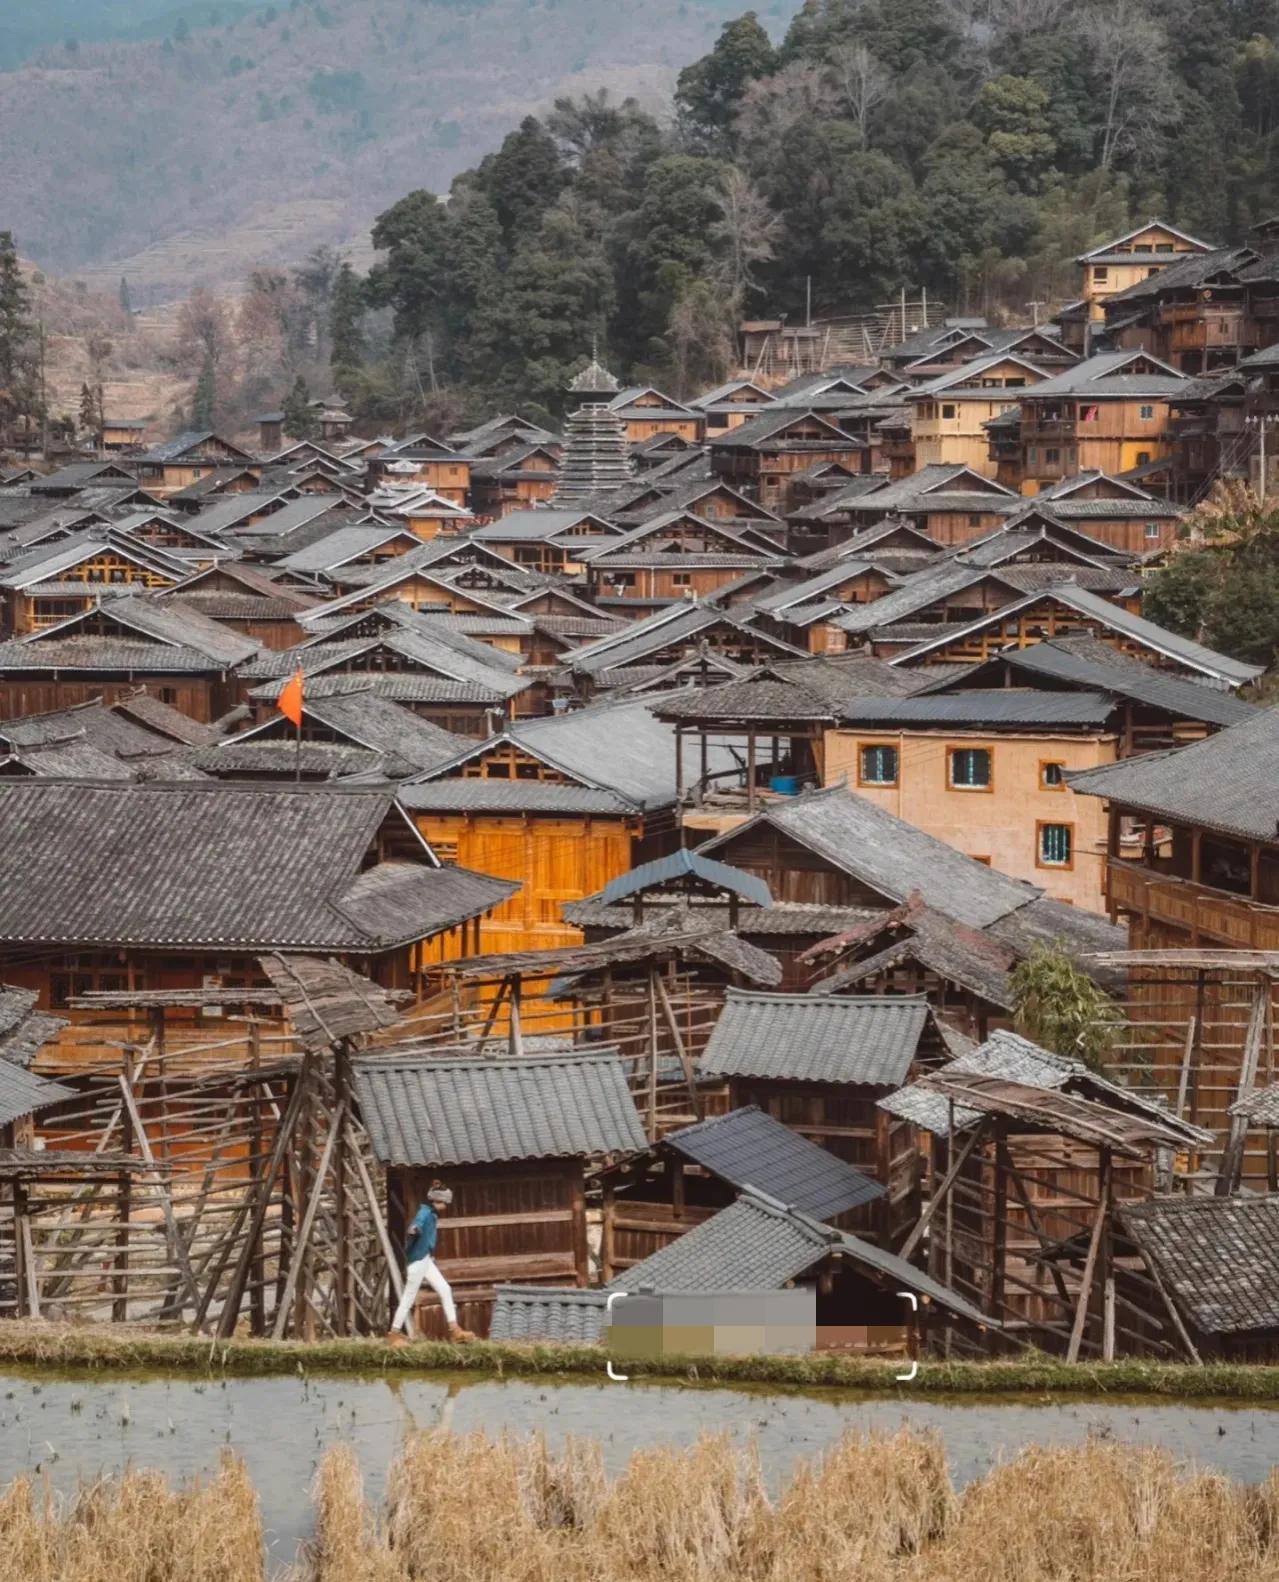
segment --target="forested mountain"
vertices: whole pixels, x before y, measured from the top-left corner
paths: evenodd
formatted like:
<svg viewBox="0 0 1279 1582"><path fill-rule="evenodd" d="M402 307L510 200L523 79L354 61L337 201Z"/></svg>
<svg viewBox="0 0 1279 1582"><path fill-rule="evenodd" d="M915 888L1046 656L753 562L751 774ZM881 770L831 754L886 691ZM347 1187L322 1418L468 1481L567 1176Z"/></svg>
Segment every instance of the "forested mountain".
<svg viewBox="0 0 1279 1582"><path fill-rule="evenodd" d="M809 286L818 314L866 309L907 284L962 308L1029 318L1032 304L1060 304L1076 287L1075 254L1154 212L1215 243L1237 239L1250 223L1278 209L1279 0L807 0L776 45L754 12L728 23L710 53L680 73L674 126L664 128L635 107L582 98L512 130L497 153L454 181L448 205L419 189L381 215L372 236L381 256L366 285L366 302L394 310L394 355L410 351L411 376L420 381L427 347L431 382L481 393L485 401L532 400L552 409L568 367L596 337L625 373L667 382L680 392L723 371L731 355L733 323L742 310L801 313Z"/></svg>
<svg viewBox="0 0 1279 1582"><path fill-rule="evenodd" d="M42 45L16 69L0 72L0 143L6 151L1 226L14 230L23 253L54 273L83 275L92 285L128 274L138 304L184 290L194 281L227 282L262 264L297 261L314 245L365 237L375 213L412 186L441 185L498 141L522 115L562 94L604 86L657 105L667 100L678 69L708 45L741 0L649 0L623 7L592 0L275 0L249 6L238 0L7 0L0 8L0 65ZM760 14L783 30L799 0L766 0ZM97 42L108 27L152 36Z"/></svg>

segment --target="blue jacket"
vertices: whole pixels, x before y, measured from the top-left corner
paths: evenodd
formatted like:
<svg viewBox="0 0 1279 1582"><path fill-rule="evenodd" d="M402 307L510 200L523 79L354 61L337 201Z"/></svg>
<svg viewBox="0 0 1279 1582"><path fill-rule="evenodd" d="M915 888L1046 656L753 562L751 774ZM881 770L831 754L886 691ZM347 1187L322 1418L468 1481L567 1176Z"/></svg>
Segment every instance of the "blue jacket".
<svg viewBox="0 0 1279 1582"><path fill-rule="evenodd" d="M433 1255L437 1240L438 1216L429 1203L423 1203L417 1212L406 1237L406 1261L412 1263Z"/></svg>

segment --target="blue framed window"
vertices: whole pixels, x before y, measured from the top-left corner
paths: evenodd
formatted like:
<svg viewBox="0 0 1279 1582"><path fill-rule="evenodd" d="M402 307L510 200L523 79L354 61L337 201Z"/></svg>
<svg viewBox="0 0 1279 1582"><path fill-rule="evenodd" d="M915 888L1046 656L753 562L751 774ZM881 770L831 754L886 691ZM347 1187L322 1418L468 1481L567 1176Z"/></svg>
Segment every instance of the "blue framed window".
<svg viewBox="0 0 1279 1582"><path fill-rule="evenodd" d="M992 754L988 748L952 748L949 753L950 785L956 789L989 790L992 783Z"/></svg>
<svg viewBox="0 0 1279 1582"><path fill-rule="evenodd" d="M1045 823L1039 826L1039 862L1040 866L1069 867L1073 860L1073 829L1069 824Z"/></svg>
<svg viewBox="0 0 1279 1582"><path fill-rule="evenodd" d="M871 745L860 748L860 782L865 785L894 786L898 780L898 751L896 747L884 745Z"/></svg>

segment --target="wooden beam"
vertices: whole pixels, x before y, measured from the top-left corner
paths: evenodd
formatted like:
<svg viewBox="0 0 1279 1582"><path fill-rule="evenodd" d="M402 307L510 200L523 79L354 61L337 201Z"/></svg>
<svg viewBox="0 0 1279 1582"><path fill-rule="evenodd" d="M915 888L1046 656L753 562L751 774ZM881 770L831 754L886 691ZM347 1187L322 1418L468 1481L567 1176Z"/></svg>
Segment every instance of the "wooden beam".
<svg viewBox="0 0 1279 1582"><path fill-rule="evenodd" d="M185 1243L178 1229L168 1186L157 1170L153 1178L161 1199L161 1208L164 1221L166 1246L169 1258L176 1266L193 1304L198 1307L200 1294L191 1266ZM154 1155L136 1103L136 1099L126 1073L121 1073L118 1079L137 1142L144 1161L152 1170L156 1170Z"/></svg>
<svg viewBox="0 0 1279 1582"><path fill-rule="evenodd" d="M1254 1089L1266 1019L1267 1005L1271 991L1268 979L1259 979L1255 990L1243 1050L1236 1102L1242 1101ZM1229 1119L1228 1135L1214 1192L1217 1197L1228 1196L1238 1190L1241 1179L1248 1122L1247 1115L1232 1114Z"/></svg>
<svg viewBox="0 0 1279 1582"><path fill-rule="evenodd" d="M974 1127L970 1136L950 1166L936 1194L925 1208L919 1220L900 1250L899 1256L908 1260L920 1241L938 1207L947 1196L960 1170L986 1131L986 1118L982 1118Z"/></svg>
<svg viewBox="0 0 1279 1582"><path fill-rule="evenodd" d="M1093 1226L1079 1292L1066 1359L1070 1363L1077 1362L1085 1330L1096 1265L1108 1208L1108 1184L1104 1171L1098 1210Z"/></svg>
<svg viewBox="0 0 1279 1582"><path fill-rule="evenodd" d="M282 1338L290 1307L297 1291L298 1280L320 1205L337 1135L344 1122L346 1107L345 1100L341 1100L336 1108L314 1177L310 1196L306 1206L281 1300L277 1305L271 1335L274 1340Z"/></svg>
<svg viewBox="0 0 1279 1582"><path fill-rule="evenodd" d="M656 981L657 993L681 1063L695 1113L699 1120L704 1117L704 1100L697 1085L693 1065L682 1036L665 984L657 976Z"/></svg>

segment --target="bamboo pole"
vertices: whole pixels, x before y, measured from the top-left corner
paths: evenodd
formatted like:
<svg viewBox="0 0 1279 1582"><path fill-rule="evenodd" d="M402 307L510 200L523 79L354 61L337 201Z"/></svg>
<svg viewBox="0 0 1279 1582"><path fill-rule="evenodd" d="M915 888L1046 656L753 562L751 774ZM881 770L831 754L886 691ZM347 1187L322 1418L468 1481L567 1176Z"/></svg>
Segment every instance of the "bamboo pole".
<svg viewBox="0 0 1279 1582"><path fill-rule="evenodd" d="M338 1105L316 1171L311 1191L293 1253L282 1299L277 1305L271 1333L271 1339L281 1339L288 1319L289 1308L297 1291L301 1269L307 1253L335 1143L336 1133L343 1123L346 1106L343 1099Z"/></svg>

